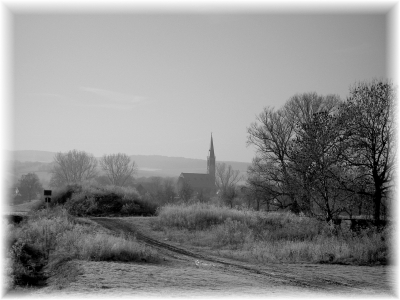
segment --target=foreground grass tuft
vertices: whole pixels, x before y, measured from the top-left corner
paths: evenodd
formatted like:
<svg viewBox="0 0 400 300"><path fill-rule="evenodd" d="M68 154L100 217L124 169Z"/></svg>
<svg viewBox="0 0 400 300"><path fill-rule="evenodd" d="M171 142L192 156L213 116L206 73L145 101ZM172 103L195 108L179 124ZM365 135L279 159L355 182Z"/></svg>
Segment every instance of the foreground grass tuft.
<svg viewBox="0 0 400 300"><path fill-rule="evenodd" d="M30 213L27 219L18 225L9 225L9 234L7 240L7 256L9 263L8 275L14 285L36 285L38 281L43 281L46 274L52 274L63 263L73 260L111 261L156 262L161 261L156 251L142 245L137 242L134 237L113 235L101 230L99 226L94 226L89 223L77 222L67 212L64 208L56 207L48 210L41 210Z"/></svg>

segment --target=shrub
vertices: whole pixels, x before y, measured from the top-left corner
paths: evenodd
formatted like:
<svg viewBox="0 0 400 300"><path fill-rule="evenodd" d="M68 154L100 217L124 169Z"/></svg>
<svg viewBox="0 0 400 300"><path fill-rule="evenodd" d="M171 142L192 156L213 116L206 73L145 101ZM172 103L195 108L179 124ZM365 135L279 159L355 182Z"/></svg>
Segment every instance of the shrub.
<svg viewBox="0 0 400 300"><path fill-rule="evenodd" d="M37 284L39 280L45 279L41 272L46 263L46 254L43 250L38 248L33 245L29 244L23 240L17 240L11 247L10 251L10 255L12 259L14 265L13 272L13 277L16 283L21 285L28 284L33 285Z"/></svg>
<svg viewBox="0 0 400 300"><path fill-rule="evenodd" d="M149 201L144 201L135 189L122 187L109 186L101 187L94 185L84 186L81 189L77 188L70 198L65 203L65 207L70 214L77 216L94 216L117 215L153 215L156 210L156 205Z"/></svg>
<svg viewBox="0 0 400 300"><path fill-rule="evenodd" d="M102 186L94 184L87 185L74 184L53 190L52 200L49 206L53 207L61 205L66 207L69 213L78 216L94 216L117 215L153 215L156 211L157 205L151 201L143 199L137 191L133 187ZM39 210L46 207L43 196L42 201L35 210Z"/></svg>
<svg viewBox="0 0 400 300"><path fill-rule="evenodd" d="M83 186L78 184L72 184L61 188L55 189L52 196L52 200L51 204L54 205L60 205L64 204L70 199L71 199L73 194L81 192L83 188Z"/></svg>

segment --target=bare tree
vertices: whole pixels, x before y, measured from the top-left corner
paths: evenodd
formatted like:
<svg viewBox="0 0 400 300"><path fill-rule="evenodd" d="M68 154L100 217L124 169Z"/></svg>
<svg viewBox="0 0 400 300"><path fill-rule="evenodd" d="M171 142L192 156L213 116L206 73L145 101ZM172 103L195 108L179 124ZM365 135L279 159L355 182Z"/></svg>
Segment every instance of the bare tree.
<svg viewBox="0 0 400 300"><path fill-rule="evenodd" d="M284 208L288 206L298 207L300 202L302 210L308 211L310 206L308 202L310 197L302 191L298 178L288 169L292 159L288 156L289 147L294 139L302 132L301 124L307 123L311 122L315 113L322 111L332 112L337 106L340 101L336 95L320 96L315 93L305 93L303 94L298 94L290 98L283 108L276 111L272 108L264 108L263 112L258 116L256 121L248 129L248 137L247 144L255 146L257 151L256 156L248 170L248 184L259 193L264 194L263 197L268 205L273 200L279 208Z"/></svg>
<svg viewBox="0 0 400 300"><path fill-rule="evenodd" d="M66 153L57 153L54 158L54 165L51 172L52 173L52 177L50 182L51 186L62 186L68 184L72 184L81 183L85 181L89 180L95 177L96 175L97 160L94 156L83 151L73 150Z"/></svg>
<svg viewBox="0 0 400 300"><path fill-rule="evenodd" d="M347 173L347 168L340 158L343 148L341 130L337 116L328 114L327 112L320 112L314 114L312 121L300 125L302 131L300 131L289 150L291 161L289 167L293 174L298 174L293 178L299 178L299 185L303 191L308 197L310 202L317 207L318 212L323 212L327 222L338 216L345 208L347 201L351 194L342 190L339 182L344 180L344 177Z"/></svg>
<svg viewBox="0 0 400 300"><path fill-rule="evenodd" d="M309 93L297 94L288 100L283 109L285 112L285 116L287 120L292 126L295 132L302 131L300 125L309 123L313 122L314 114L321 112L325 112L331 114L337 110L341 102L340 97L336 95L332 95L322 96L314 92Z"/></svg>
<svg viewBox="0 0 400 300"><path fill-rule="evenodd" d="M252 123L248 130L248 136L247 145L255 145L257 154L248 170L248 183L263 199L272 199L289 198L294 202L295 194L291 185L292 181L287 170L288 158L287 153L289 144L294 134L294 125L289 121L287 111L281 109L276 111L272 108L264 108L263 112L258 116L256 122Z"/></svg>
<svg viewBox="0 0 400 300"><path fill-rule="evenodd" d="M350 96L347 101L342 107L343 122L347 129L346 134L348 147L348 151L343 155L343 159L351 166L358 170L358 179L365 183L369 188L357 191L358 194L363 194L369 196L372 201L374 209L374 218L378 225L380 219L382 202L385 197L393 187L392 182L395 163L395 154L394 140L395 136L394 125L394 107L395 93L393 85L389 82L378 80L374 80L370 82L360 82L350 89Z"/></svg>
<svg viewBox="0 0 400 300"><path fill-rule="evenodd" d="M258 164L254 161L258 158L253 159L253 164L249 168L248 173L247 184L246 188L247 190L247 196L252 197L252 201L256 203L256 211L260 210L262 204L266 204L266 210L270 212L271 204L281 209L289 207L292 205L292 201L286 201L290 198L284 196L284 193L280 190L279 186L274 185L263 175L268 174L267 171L263 170L264 168L268 168L268 164Z"/></svg>
<svg viewBox="0 0 400 300"><path fill-rule="evenodd" d="M240 170L233 170L231 165L227 165L224 163L218 163L216 170L216 184L219 191L219 195L221 199L232 207L234 198L237 196L237 188L236 186L239 181L243 179L240 175Z"/></svg>
<svg viewBox="0 0 400 300"><path fill-rule="evenodd" d="M100 160L101 167L105 172L112 185L123 186L133 175L136 171L135 162L130 159L126 154L119 153L117 154L104 155Z"/></svg>

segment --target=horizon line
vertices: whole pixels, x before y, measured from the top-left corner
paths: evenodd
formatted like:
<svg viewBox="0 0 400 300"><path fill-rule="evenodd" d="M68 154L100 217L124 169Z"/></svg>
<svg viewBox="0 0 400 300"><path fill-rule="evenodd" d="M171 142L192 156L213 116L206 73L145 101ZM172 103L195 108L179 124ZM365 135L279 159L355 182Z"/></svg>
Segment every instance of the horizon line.
<svg viewBox="0 0 400 300"><path fill-rule="evenodd" d="M129 156L158 156L172 158L179 158L197 160L208 160L205 158L192 158L180 156L170 156L158 154L126 154ZM22 151L30 151L43 152L58 153L60 152L65 153L61 151L57 151L39 150L15 150L3 149L3 151L13 152ZM219 160L222 162L231 162L246 163L250 163L251 165L251 160L250 162L246 161L232 160ZM93 156L96 158L103 157L101 156ZM78 150L81 151L83 150Z"/></svg>

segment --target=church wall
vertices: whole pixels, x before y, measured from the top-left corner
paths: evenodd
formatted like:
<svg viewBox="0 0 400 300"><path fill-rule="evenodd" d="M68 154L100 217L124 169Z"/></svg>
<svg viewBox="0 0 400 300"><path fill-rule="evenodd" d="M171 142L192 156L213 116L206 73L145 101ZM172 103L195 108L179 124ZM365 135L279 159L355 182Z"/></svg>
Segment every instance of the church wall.
<svg viewBox="0 0 400 300"><path fill-rule="evenodd" d="M198 192L202 191L208 193L216 193L215 174L215 159L212 136L211 138L210 154L207 158L207 174L186 173L182 173L178 180L177 185L178 190L182 189L184 182L188 183L192 189Z"/></svg>

